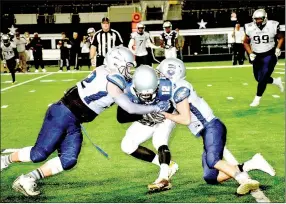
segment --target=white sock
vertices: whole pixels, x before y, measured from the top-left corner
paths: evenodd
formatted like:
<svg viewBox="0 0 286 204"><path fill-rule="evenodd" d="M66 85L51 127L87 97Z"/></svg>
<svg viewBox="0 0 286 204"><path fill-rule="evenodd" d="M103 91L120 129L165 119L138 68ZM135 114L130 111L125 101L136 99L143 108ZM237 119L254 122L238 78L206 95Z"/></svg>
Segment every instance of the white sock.
<svg viewBox="0 0 286 204"><path fill-rule="evenodd" d="M235 178L236 181L240 184L244 183L246 180L250 178L247 172L237 172L234 178Z"/></svg>
<svg viewBox="0 0 286 204"><path fill-rule="evenodd" d="M36 180L38 180L44 178L44 175L40 168L39 168L25 175L33 178Z"/></svg>
<svg viewBox="0 0 286 204"><path fill-rule="evenodd" d="M168 164L162 163L160 166L160 171L159 178L165 179L168 180L169 166Z"/></svg>
<svg viewBox="0 0 286 204"><path fill-rule="evenodd" d="M11 159L11 155L7 155L3 156L5 158L4 161L6 165L8 165L12 163L13 163Z"/></svg>
<svg viewBox="0 0 286 204"><path fill-rule="evenodd" d="M47 161L46 164L50 169L52 173L52 175L58 174L59 173L65 170L63 168L59 157L54 157L56 158L53 158Z"/></svg>
<svg viewBox="0 0 286 204"><path fill-rule="evenodd" d="M158 166L160 166L159 159L158 155L156 155L152 161L152 163Z"/></svg>
<svg viewBox="0 0 286 204"><path fill-rule="evenodd" d="M255 96L254 101L255 101L259 102L261 98L261 96Z"/></svg>

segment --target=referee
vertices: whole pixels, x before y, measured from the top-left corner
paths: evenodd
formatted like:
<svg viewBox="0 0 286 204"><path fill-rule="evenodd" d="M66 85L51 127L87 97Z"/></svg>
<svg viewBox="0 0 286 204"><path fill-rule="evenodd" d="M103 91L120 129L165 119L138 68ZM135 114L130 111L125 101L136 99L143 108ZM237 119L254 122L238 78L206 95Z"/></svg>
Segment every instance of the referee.
<svg viewBox="0 0 286 204"><path fill-rule="evenodd" d="M110 29L110 22L108 18L104 17L101 24L102 29L101 29L95 33L94 39L90 49L90 57L92 66L96 66L97 67L103 65L104 60L105 56L109 50L116 46L122 45L123 43L121 36L118 31L114 30L115 29Z"/></svg>

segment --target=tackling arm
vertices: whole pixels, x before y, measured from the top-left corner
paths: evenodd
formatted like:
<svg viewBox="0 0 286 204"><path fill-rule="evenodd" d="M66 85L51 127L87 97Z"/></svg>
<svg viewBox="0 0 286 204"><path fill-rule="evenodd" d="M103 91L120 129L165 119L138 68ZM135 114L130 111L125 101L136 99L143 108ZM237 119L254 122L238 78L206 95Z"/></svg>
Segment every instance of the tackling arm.
<svg viewBox="0 0 286 204"><path fill-rule="evenodd" d="M189 125L191 122L190 106L188 100L188 98L185 98L184 100L178 103L177 102L177 107L176 109L178 113L176 114L172 114L164 112L163 111L163 115L165 116L165 118L173 121L179 124L185 125Z"/></svg>

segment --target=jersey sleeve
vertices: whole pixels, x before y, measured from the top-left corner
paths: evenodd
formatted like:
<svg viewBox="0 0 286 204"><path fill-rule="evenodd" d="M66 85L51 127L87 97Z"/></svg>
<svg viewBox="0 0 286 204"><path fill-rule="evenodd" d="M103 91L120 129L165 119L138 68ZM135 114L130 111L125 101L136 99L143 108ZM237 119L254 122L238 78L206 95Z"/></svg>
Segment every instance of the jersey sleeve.
<svg viewBox="0 0 286 204"><path fill-rule="evenodd" d="M135 33L133 33L135 32L131 33L130 37L131 39L135 39Z"/></svg>
<svg viewBox="0 0 286 204"><path fill-rule="evenodd" d="M183 86L181 87L180 87L174 92L173 99L175 103L179 103L190 96L190 89L184 86Z"/></svg>
<svg viewBox="0 0 286 204"><path fill-rule="evenodd" d="M112 83L118 87L123 91L126 87L127 83L125 79L122 75L116 74L112 74L114 75L107 75L107 80Z"/></svg>

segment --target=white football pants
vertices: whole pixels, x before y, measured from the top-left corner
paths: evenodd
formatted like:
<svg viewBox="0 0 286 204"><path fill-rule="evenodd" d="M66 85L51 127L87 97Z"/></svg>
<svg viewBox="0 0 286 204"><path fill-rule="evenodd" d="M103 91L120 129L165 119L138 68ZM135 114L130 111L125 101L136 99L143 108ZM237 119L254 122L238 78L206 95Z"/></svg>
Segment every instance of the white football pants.
<svg viewBox="0 0 286 204"><path fill-rule="evenodd" d="M165 49L165 56L166 60L168 58L177 58L177 52L175 47L173 47L169 49Z"/></svg>

